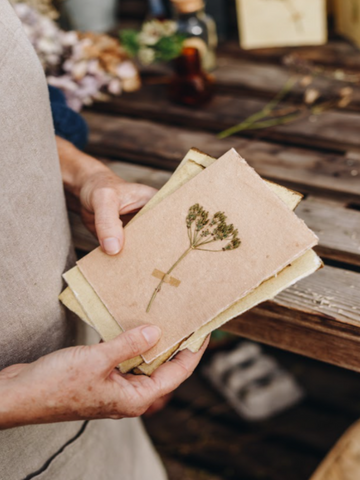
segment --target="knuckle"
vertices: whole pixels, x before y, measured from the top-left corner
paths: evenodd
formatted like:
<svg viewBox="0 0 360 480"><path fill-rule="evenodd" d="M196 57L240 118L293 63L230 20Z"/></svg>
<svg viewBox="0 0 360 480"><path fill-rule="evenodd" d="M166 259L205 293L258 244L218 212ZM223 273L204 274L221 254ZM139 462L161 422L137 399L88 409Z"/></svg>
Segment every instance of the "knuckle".
<svg viewBox="0 0 360 480"><path fill-rule="evenodd" d="M96 224L97 228L104 230L111 228L113 223L110 217L108 216L104 216L100 218L99 217L96 221Z"/></svg>
<svg viewBox="0 0 360 480"><path fill-rule="evenodd" d="M112 358L110 352L109 352L104 348L102 348L102 345L93 345L88 347L91 349L91 355L90 357L92 361L91 363L93 372L101 372L108 369L109 367L109 363L111 362Z"/></svg>
<svg viewBox="0 0 360 480"><path fill-rule="evenodd" d="M189 367L182 359L178 359L178 362L177 362L180 372L180 376L186 379L192 374L193 370L194 369L189 368Z"/></svg>
<svg viewBox="0 0 360 480"><path fill-rule="evenodd" d="M130 332L128 332L124 335L124 339L126 343L126 345L130 353L135 356L139 353L139 342L137 336Z"/></svg>
<svg viewBox="0 0 360 480"><path fill-rule="evenodd" d="M102 187L97 189L93 192L93 201L99 203L101 203L105 201L108 202L118 198L117 197L116 191L111 187L107 186L106 187Z"/></svg>

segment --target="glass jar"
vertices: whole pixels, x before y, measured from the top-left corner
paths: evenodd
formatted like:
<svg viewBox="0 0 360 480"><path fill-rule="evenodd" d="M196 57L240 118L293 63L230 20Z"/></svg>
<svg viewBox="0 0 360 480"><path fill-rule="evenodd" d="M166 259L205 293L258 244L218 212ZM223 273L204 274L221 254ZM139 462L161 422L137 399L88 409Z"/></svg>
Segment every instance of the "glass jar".
<svg viewBox="0 0 360 480"><path fill-rule="evenodd" d="M174 75L170 81L169 92L170 99L176 103L197 107L203 104L210 100L213 94L214 89L214 85L212 77L202 70L199 52L195 47L185 47L179 57L174 60Z"/></svg>

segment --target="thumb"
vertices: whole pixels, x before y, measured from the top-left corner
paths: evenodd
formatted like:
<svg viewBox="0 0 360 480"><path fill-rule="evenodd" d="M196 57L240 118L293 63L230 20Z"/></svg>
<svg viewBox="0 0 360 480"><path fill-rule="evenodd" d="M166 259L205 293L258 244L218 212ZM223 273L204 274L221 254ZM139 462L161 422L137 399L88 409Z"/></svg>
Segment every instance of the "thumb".
<svg viewBox="0 0 360 480"><path fill-rule="evenodd" d="M110 255L115 255L119 253L124 243L124 235L122 223L119 217L119 207L117 199L112 195L104 195L94 203L95 227L98 239L104 252Z"/></svg>
<svg viewBox="0 0 360 480"><path fill-rule="evenodd" d="M107 368L109 372L119 364L125 361L133 358L146 352L159 341L161 334L161 330L157 325L144 325L131 330L129 330L121 334L113 340L98 345L97 348L102 349L102 353L106 356L107 362Z"/></svg>

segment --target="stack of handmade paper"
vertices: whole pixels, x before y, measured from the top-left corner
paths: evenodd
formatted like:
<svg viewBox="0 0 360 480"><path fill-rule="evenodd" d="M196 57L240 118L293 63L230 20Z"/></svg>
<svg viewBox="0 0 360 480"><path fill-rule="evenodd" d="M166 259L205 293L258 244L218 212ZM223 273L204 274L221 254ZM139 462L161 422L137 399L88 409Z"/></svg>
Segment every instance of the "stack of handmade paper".
<svg viewBox="0 0 360 480"><path fill-rule="evenodd" d="M197 352L208 334L228 321L264 301L272 298L284 289L320 268L322 263L312 249L319 240L293 212L301 199L301 195L273 183L264 181L233 149L217 160L192 148L169 181L126 227L125 245L121 253L114 257L107 256L98 248L82 259L64 277L69 286L61 295L62 302L98 331L106 342L126 330L145 323L154 323L162 329L162 336L158 344L141 357L134 358L120 365L120 371L150 374L161 364L180 350L187 348Z"/></svg>

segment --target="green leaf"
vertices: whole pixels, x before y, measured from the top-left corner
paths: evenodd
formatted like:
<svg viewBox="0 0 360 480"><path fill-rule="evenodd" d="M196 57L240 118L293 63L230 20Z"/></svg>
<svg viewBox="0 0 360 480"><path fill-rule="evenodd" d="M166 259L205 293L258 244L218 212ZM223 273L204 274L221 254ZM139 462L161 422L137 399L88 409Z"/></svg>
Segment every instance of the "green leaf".
<svg viewBox="0 0 360 480"><path fill-rule="evenodd" d="M138 37L138 32L135 30L129 29L125 29L127 30L124 30L119 34L122 45L130 56L133 57L137 55L140 48Z"/></svg>
<svg viewBox="0 0 360 480"><path fill-rule="evenodd" d="M156 56L156 60L163 61L169 61L179 56L181 52L183 43L185 37L181 35L175 35L168 37L162 37L154 46Z"/></svg>

